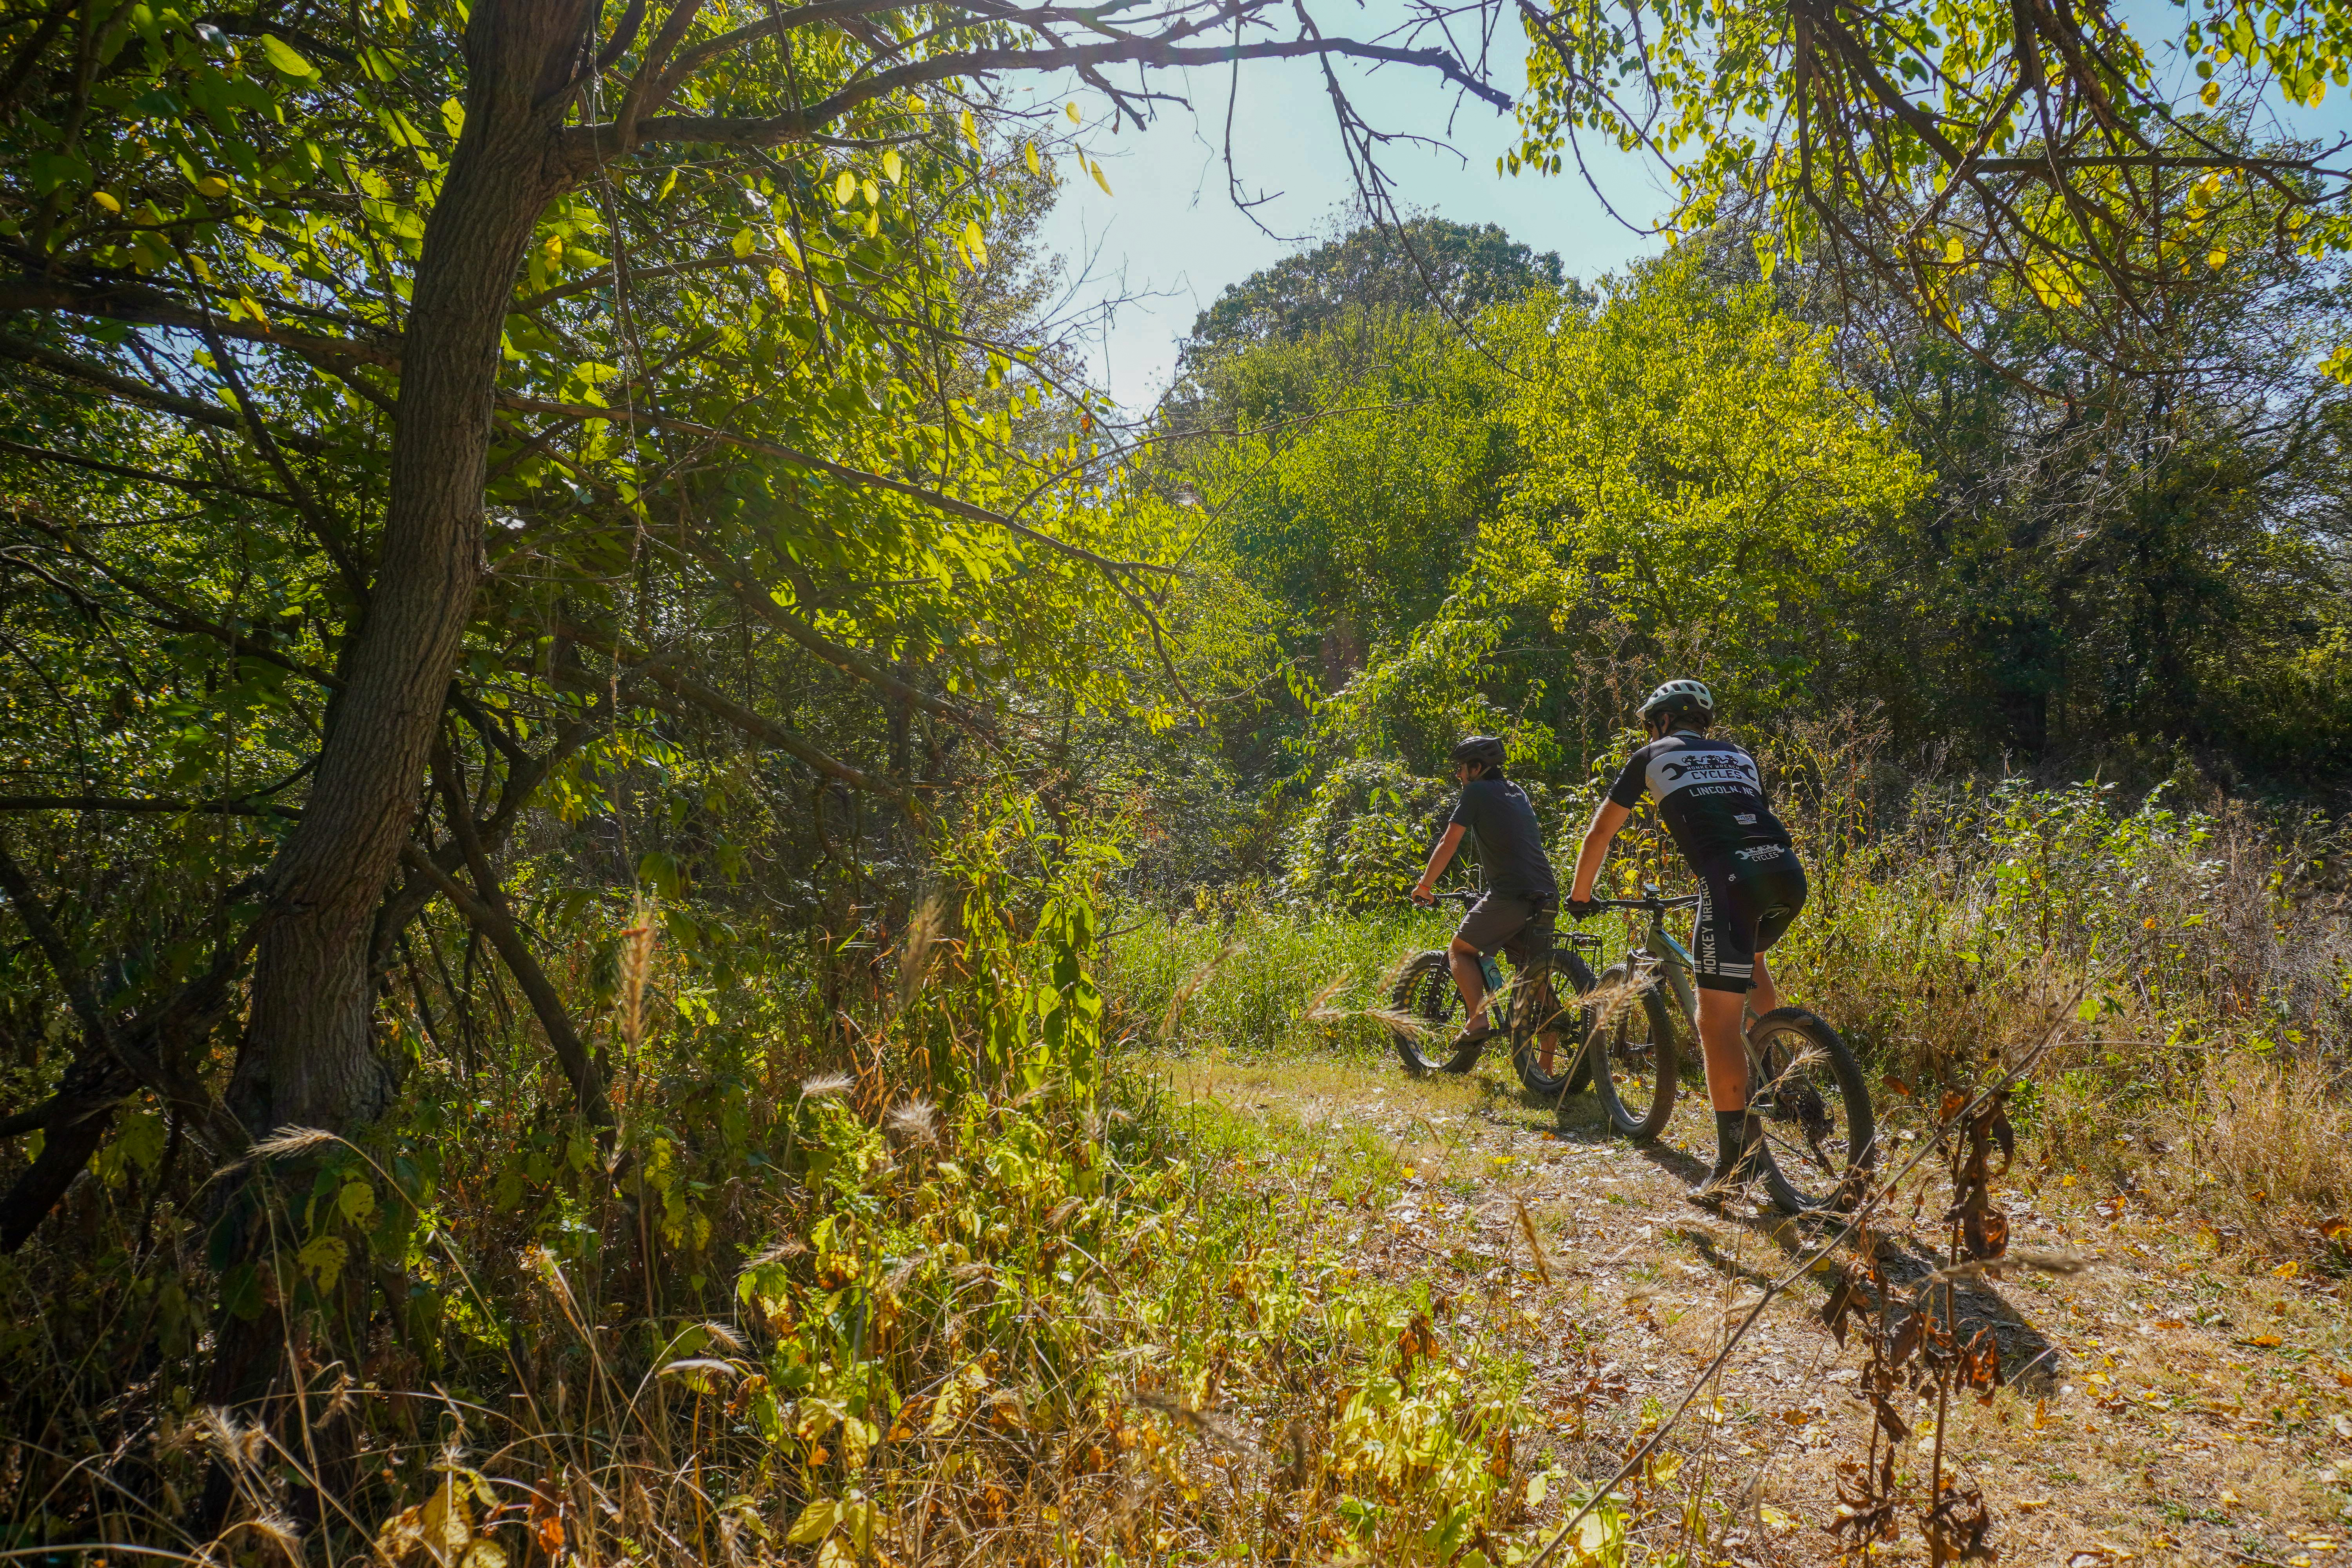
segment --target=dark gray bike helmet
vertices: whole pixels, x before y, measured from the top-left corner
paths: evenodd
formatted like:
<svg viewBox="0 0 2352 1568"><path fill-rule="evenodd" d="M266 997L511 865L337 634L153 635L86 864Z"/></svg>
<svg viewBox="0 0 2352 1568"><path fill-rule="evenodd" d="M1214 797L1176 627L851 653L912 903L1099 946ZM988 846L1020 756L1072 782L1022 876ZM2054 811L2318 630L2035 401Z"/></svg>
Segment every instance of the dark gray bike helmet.
<svg viewBox="0 0 2352 1568"><path fill-rule="evenodd" d="M1705 685L1696 679L1674 679L1660 685L1643 703L1640 710L1641 717L1646 722L1662 714L1673 716L1692 716L1711 723L1716 710L1712 694Z"/></svg>
<svg viewBox="0 0 2352 1568"><path fill-rule="evenodd" d="M1501 768L1506 760L1506 749L1503 741L1494 736L1472 735L1458 741L1450 752L1451 763L1482 764L1490 769Z"/></svg>

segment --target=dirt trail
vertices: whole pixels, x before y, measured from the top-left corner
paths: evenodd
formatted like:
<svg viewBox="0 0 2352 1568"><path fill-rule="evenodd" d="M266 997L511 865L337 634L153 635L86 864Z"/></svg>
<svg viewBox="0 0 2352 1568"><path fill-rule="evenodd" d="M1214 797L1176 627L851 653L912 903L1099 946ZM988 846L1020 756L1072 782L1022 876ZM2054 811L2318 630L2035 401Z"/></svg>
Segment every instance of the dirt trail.
<svg viewBox="0 0 2352 1568"><path fill-rule="evenodd" d="M2030 1143L1994 1195L2012 1219L2012 1244L2094 1258L2095 1266L2065 1278L2018 1274L1963 1289L1955 1308L1965 1336L1988 1323L2000 1340L2005 1385L1989 1404L1956 1397L1947 1434L1946 1465L1984 1494L2004 1563L2208 1563L2352 1565L2352 1354L2341 1283L2233 1255L2190 1217L2148 1215L2032 1162ZM1410 1170L1392 1194L1325 1215L1357 1268L1383 1279L1427 1281L1435 1298L1455 1304L1455 1343L1522 1357L1533 1373L1528 1397L1549 1416L1554 1452L1580 1475L1604 1474L1684 1394L1761 1291L1819 1242L1765 1206L1711 1215L1681 1197L1712 1151L1712 1123L1686 1094L1664 1139L1644 1151L1611 1136L1589 1093L1575 1104L1565 1133L1490 1062L1468 1079L1413 1081L1394 1066L1294 1061L1249 1065L1193 1060L1176 1068L1178 1091L1210 1097L1293 1138L1378 1136ZM1809 1274L1775 1300L1669 1440L1733 1509L1709 1562L1833 1562L1837 1479L1868 1454L1870 1414L1855 1394L1863 1336L1843 1350L1821 1323L1829 1274ZM1900 1283L1934 1268L1948 1180L1939 1168L1916 1221L1907 1194L1881 1247L1881 1266ZM1873 1552L1873 1562L1927 1561L1912 1502L1901 1541ZM1554 1283L1537 1279L1517 1222L1521 1203L1535 1219ZM1887 1113L1898 1150L1916 1137L1899 1104ZM1925 1441L1934 1427L1931 1406L1902 1410ZM1925 1475L1925 1447L1907 1467Z"/></svg>

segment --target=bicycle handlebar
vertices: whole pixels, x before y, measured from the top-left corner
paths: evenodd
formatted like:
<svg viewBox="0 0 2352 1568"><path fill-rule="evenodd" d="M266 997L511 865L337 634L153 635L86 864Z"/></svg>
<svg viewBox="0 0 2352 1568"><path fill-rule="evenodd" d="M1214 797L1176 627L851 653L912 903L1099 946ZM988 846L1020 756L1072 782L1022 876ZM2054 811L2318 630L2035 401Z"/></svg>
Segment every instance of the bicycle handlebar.
<svg viewBox="0 0 2352 1568"><path fill-rule="evenodd" d="M1656 914L1675 910L1696 908L1701 900L1701 895L1693 894L1671 898L1652 897L1634 900L1592 899L1588 901L1598 909L1633 910Z"/></svg>

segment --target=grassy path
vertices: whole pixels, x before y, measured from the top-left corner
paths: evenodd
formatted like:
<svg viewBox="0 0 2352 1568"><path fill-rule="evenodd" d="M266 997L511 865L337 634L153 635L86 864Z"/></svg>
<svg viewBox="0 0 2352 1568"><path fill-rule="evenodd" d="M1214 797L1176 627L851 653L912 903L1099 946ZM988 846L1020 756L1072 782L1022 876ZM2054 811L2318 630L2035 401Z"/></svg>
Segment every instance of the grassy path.
<svg viewBox="0 0 2352 1568"><path fill-rule="evenodd" d="M2352 1342L2340 1281L2268 1268L2185 1215L2158 1215L2042 1166L2029 1140L1995 1198L2011 1214L2013 1243L2096 1259L2084 1273L1975 1283L1956 1302L1963 1335L1985 1322L2000 1338L2005 1386L1988 1403L1955 1398L1945 1450L1962 1484L1982 1489L2002 1563L2090 1565L2106 1562L2346 1563L2352 1467ZM1490 1060L1467 1079L1410 1079L1392 1063L1311 1058L1246 1063L1195 1056L1163 1064L1179 1100L1221 1110L1259 1141L1261 1174L1334 1140L1378 1141L1393 1153L1394 1183L1347 1200L1324 1193L1319 1213L1352 1268L1375 1280L1427 1285L1449 1354L1498 1358L1519 1374L1544 1425L1523 1437L1578 1479L1605 1476L1680 1398L1769 1279L1788 1272L1808 1237L1768 1208L1711 1215L1680 1196L1711 1152L1712 1125L1688 1094L1659 1145L1639 1150L1610 1136L1590 1094L1578 1098L1564 1132ZM1831 1275L1823 1269L1777 1299L1669 1440L1681 1468L1643 1496L1652 1513L1637 1535L1655 1556L1686 1544L1700 1563L1834 1562L1836 1485L1867 1457L1871 1417L1855 1392L1863 1336L1843 1349L1820 1321ZM1946 1178L1937 1174L1916 1217L1906 1194L1881 1247L1881 1266L1899 1282L1932 1269ZM1875 1562L1927 1561L1916 1517L1926 1482L1915 1479L1900 1540L1871 1553ZM1896 1396L1922 1444L1903 1467L1924 1477L1934 1408ZM1538 1277L1520 1219L1523 1205L1544 1247L1550 1283ZM1900 1144L1906 1107L1888 1113Z"/></svg>

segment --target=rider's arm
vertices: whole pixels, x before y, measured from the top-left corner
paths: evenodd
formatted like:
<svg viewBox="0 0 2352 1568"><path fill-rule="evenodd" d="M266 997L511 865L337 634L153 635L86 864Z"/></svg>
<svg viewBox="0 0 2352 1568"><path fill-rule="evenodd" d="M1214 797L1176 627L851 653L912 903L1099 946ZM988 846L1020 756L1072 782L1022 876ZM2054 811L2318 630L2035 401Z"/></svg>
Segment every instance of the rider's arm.
<svg viewBox="0 0 2352 1568"><path fill-rule="evenodd" d="M1579 902L1591 899L1597 878L1613 838L1632 814L1630 808L1605 798L1599 805L1583 838L1571 880L1570 900Z"/></svg>
<svg viewBox="0 0 2352 1568"><path fill-rule="evenodd" d="M1436 881L1452 859L1465 831L1464 825L1454 822L1448 825L1432 853L1427 866L1412 896L1417 901L1427 901Z"/></svg>

